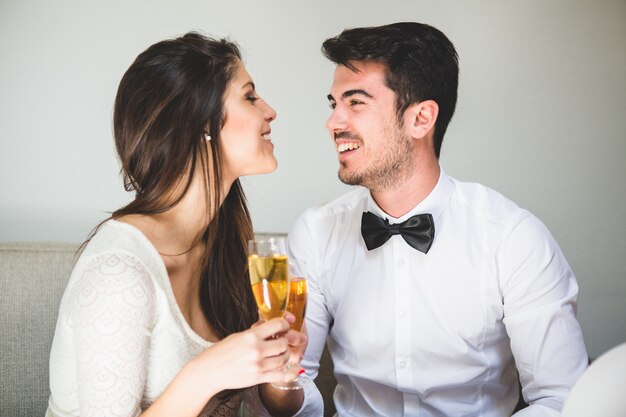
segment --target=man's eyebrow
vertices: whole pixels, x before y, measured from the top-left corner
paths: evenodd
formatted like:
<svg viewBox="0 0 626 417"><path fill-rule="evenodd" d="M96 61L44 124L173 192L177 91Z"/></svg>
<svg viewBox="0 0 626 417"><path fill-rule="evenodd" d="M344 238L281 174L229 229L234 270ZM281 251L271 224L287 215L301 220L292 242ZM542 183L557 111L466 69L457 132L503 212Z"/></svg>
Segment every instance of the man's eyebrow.
<svg viewBox="0 0 626 417"><path fill-rule="evenodd" d="M342 96L343 99L356 95L362 95L368 98L373 98L373 96L364 90L360 89L355 89L351 90L348 90L343 93Z"/></svg>
<svg viewBox="0 0 626 417"><path fill-rule="evenodd" d="M353 90L348 90L342 93L341 98L343 99L356 95L362 95L368 98L374 98L373 96L366 91L361 89L351 89ZM329 101L335 101L335 98L330 94L328 94L327 97Z"/></svg>

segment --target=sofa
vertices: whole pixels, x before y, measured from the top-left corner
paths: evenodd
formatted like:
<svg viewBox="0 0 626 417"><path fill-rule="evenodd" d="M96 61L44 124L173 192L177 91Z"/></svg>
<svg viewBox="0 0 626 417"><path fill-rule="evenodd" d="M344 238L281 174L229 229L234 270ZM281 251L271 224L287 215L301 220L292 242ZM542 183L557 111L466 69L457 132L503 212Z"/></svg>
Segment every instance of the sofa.
<svg viewBox="0 0 626 417"><path fill-rule="evenodd" d="M78 245L74 243L48 242L21 242L19 243L0 243L0 320L1 326L0 349L2 357L0 368L2 379L0 383L0 417L29 417L44 416L49 395L48 360L61 297L73 266ZM315 381L319 388L325 401L325 416L331 416L335 413L332 398L332 393L336 383L332 370L332 363L326 351L321 362L319 377Z"/></svg>

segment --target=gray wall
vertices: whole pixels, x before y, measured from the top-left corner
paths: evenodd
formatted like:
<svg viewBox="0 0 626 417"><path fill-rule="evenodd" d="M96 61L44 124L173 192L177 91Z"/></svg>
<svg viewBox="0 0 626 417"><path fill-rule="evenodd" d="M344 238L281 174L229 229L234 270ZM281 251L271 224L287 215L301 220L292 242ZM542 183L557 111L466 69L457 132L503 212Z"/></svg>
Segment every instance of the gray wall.
<svg viewBox="0 0 626 417"><path fill-rule="evenodd" d="M626 339L625 165L626 161L626 1L479 1L465 2L328 0L308 1L280 0L256 1L86 1L0 0L0 240L82 240L97 222L129 199L121 186L111 135L111 110L117 82L134 57L151 43L192 30L235 39L243 48L247 65L261 93L279 113L272 132L280 167L274 175L244 178L257 230L287 232L298 214L308 206L329 200L348 189L336 180L337 163L334 149L323 126L329 111L325 98L331 82L333 67L319 54L320 42L347 27L380 24L401 20L425 21L442 29L457 46L461 62L460 99L445 141L441 161L448 173L462 180L478 181L495 188L538 215L557 237L580 282L579 316L590 354L594 357Z"/></svg>

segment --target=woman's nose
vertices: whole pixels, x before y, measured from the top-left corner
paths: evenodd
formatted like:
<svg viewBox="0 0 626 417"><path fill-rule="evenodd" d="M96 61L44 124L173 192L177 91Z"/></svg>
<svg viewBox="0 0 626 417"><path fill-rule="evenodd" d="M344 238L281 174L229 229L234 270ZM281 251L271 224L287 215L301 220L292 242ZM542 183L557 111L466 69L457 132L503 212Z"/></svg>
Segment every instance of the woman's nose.
<svg viewBox="0 0 626 417"><path fill-rule="evenodd" d="M270 122L276 119L277 115L276 111L270 106L266 103L265 119L269 122Z"/></svg>

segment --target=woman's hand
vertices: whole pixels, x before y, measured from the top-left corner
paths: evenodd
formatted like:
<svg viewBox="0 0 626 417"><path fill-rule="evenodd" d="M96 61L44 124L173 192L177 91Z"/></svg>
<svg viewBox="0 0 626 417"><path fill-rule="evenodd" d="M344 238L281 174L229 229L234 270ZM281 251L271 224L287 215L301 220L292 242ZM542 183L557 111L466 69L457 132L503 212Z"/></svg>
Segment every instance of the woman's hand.
<svg viewBox="0 0 626 417"><path fill-rule="evenodd" d="M289 343L294 337L287 332L289 325L285 319L274 319L269 321L256 323L251 329L231 335L209 348L192 360L190 364L203 378L205 386L216 387L212 395L222 390L243 388L269 382L281 381L285 375L278 369L289 360L290 354Z"/></svg>
<svg viewBox="0 0 626 417"><path fill-rule="evenodd" d="M282 334L287 339L290 350L290 356L288 362L291 366L283 376L282 382L294 379L297 376L300 369L299 365L308 344L308 334L306 330L306 324L303 324L301 331L297 331L291 328L286 333ZM288 322L291 327L296 320L294 315L287 310L284 315L284 319ZM259 315L259 321L252 326L253 328L265 322L263 318Z"/></svg>
<svg viewBox="0 0 626 417"><path fill-rule="evenodd" d="M304 399L303 390L283 390L275 387L270 384L263 384L259 386L259 395L263 404L272 416L290 416L297 412L302 406ZM306 324L304 324L300 332L290 328L285 334L285 336L289 344L290 351L289 366L284 367L282 378L279 382L285 383L294 380L298 375L301 368L300 363L308 343L308 338L306 328ZM284 318L292 325L295 321L295 316L287 311Z"/></svg>
<svg viewBox="0 0 626 417"><path fill-rule="evenodd" d="M299 364L303 357L308 343L308 334L306 328L306 322L302 326L301 332L291 329L285 334L289 345L291 354L289 360L289 364ZM285 318L291 325L295 320L295 316L286 311ZM298 367L297 366L299 372L299 365Z"/></svg>

